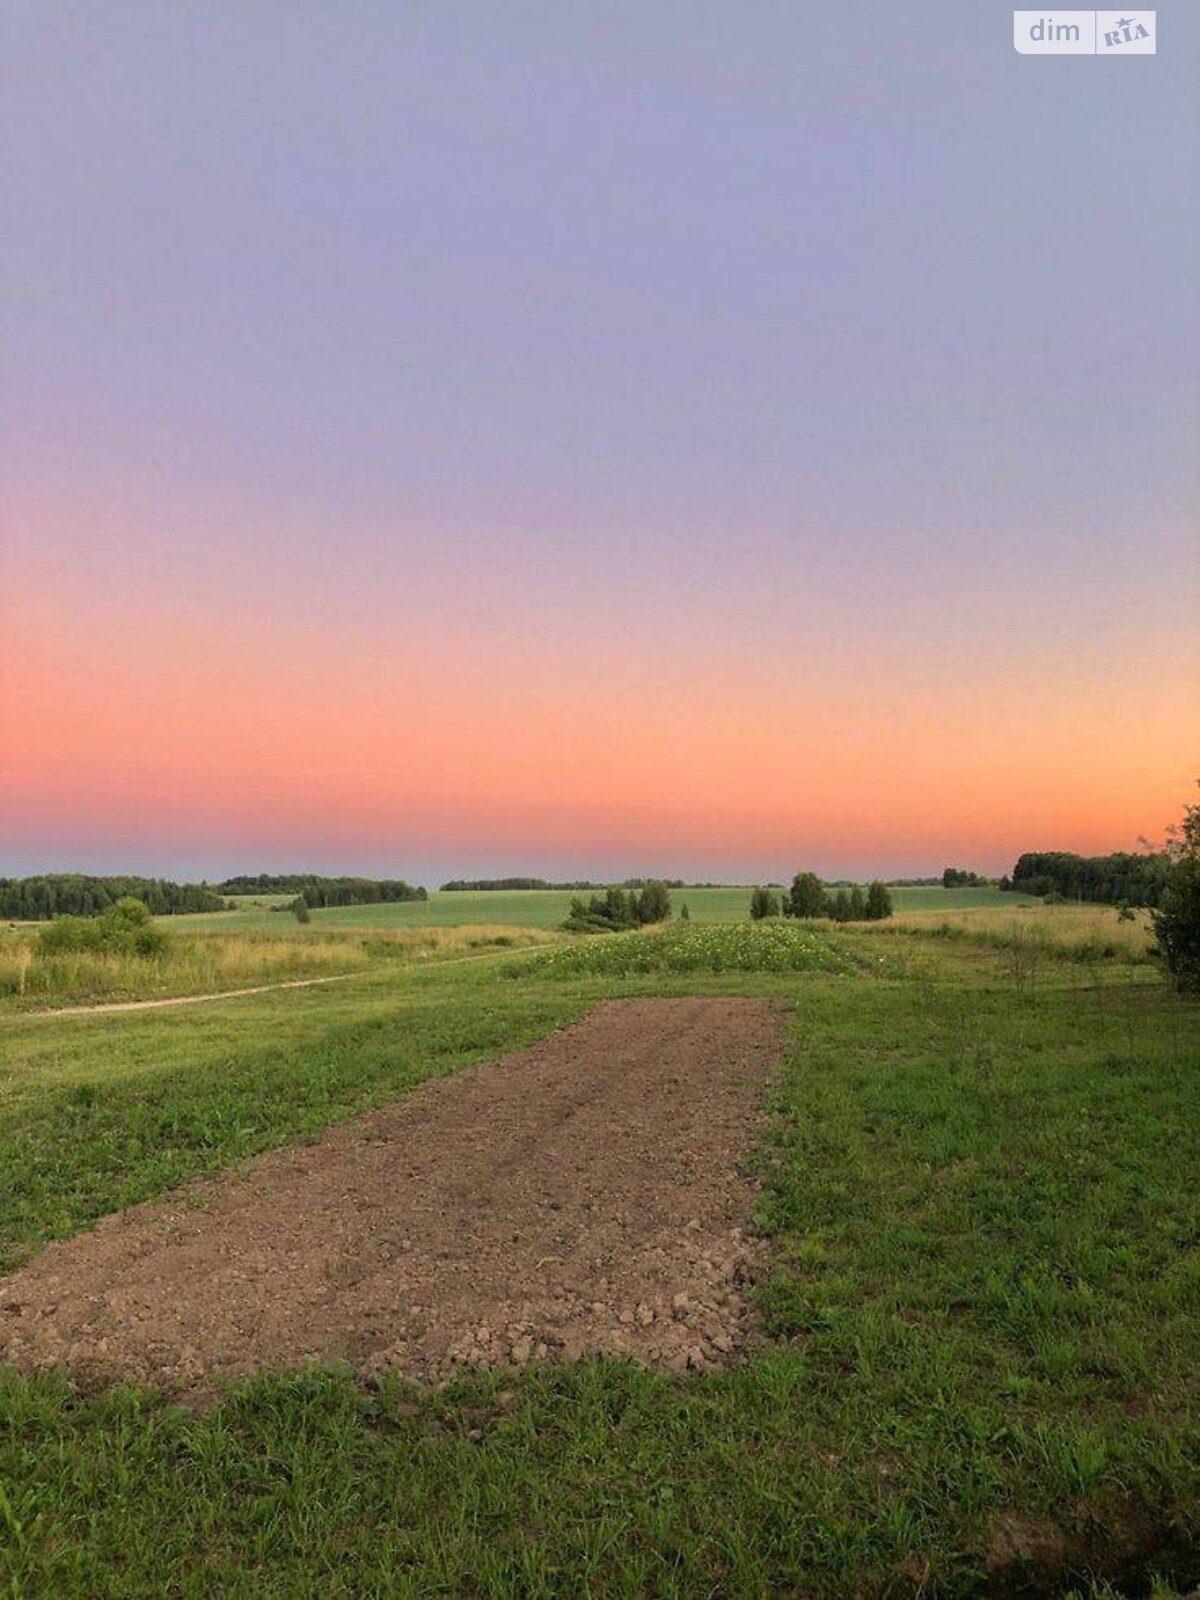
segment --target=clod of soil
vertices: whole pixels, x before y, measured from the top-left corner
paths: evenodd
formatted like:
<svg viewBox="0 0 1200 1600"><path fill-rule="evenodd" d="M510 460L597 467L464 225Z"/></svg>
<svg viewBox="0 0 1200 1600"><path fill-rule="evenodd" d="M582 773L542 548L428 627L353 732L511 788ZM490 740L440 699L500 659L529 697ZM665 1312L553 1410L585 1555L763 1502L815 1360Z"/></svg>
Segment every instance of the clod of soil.
<svg viewBox="0 0 1200 1600"><path fill-rule="evenodd" d="M736 1167L759 1122L762 1086L780 1045L782 1014L764 1001L686 998L610 1002L530 1049L416 1088L399 1103L339 1125L316 1144L285 1147L256 1160L246 1180L226 1176L104 1219L94 1231L51 1246L0 1284L0 1358L28 1370L59 1365L89 1383L127 1376L200 1395L215 1376L340 1358L366 1373L392 1365L426 1381L444 1379L458 1367L571 1359L590 1353L626 1355L669 1369L701 1369L733 1360L750 1331L742 1285L753 1275L754 1244L744 1231L754 1188Z"/></svg>

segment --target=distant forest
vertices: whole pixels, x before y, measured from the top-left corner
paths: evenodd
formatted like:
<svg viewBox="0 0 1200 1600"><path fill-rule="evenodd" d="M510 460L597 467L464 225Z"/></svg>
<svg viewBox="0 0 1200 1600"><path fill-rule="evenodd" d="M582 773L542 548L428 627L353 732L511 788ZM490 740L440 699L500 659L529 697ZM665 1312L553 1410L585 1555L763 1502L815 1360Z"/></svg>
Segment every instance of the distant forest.
<svg viewBox="0 0 1200 1600"><path fill-rule="evenodd" d="M1082 857L1069 851L1022 853L1009 877L1001 879L999 888L1039 896L1056 895L1069 900L1154 907L1159 904L1169 867L1168 857L1162 853L1119 853L1098 857Z"/></svg>
<svg viewBox="0 0 1200 1600"><path fill-rule="evenodd" d="M46 920L66 914L88 916L101 914L124 897L133 897L144 903L153 915L222 911L229 895L272 894L302 895L310 908L427 899L426 890L402 881L308 875L266 875L234 877L218 885L180 883L136 876L94 876L82 874L49 874L23 878L0 878L0 917L17 920Z"/></svg>
<svg viewBox="0 0 1200 1600"><path fill-rule="evenodd" d="M555 882L536 877L510 877L496 879L452 880L441 885L439 892L471 892L541 890L567 892L605 890L613 886L606 883L586 880ZM652 879L642 877L624 879L616 886L629 890L641 890L651 882L664 884L668 889L695 888L721 888L729 885L713 883L688 883L681 879Z"/></svg>
<svg viewBox="0 0 1200 1600"><path fill-rule="evenodd" d="M327 877L305 874L261 875L239 876L225 880L217 888L226 895L284 894L303 897L310 908L427 900L427 891L401 880L378 880L356 877Z"/></svg>
<svg viewBox="0 0 1200 1600"><path fill-rule="evenodd" d="M24 920L46 920L62 914L99 915L124 897L133 897L144 903L153 915L216 911L225 908L222 895L206 884L194 885L134 876L94 876L79 874L46 874L26 878L0 878L0 917Z"/></svg>

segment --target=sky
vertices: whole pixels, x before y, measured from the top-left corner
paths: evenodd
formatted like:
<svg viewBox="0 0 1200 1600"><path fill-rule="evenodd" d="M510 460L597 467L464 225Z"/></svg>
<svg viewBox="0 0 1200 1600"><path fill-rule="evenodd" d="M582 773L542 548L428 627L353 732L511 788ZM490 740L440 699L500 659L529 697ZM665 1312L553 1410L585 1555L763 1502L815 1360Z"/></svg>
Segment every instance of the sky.
<svg viewBox="0 0 1200 1600"><path fill-rule="evenodd" d="M130 870L182 877L289 868L441 879L496 874L780 879L803 867L848 877L1008 869L1022 849L1126 850L1178 817L1200 771L1200 207L1200 13L1190 0L1157 9L1158 54L1125 60L1016 54L1010 12L996 4L673 0L546 3L242 0L6 0L0 22L0 872Z"/></svg>

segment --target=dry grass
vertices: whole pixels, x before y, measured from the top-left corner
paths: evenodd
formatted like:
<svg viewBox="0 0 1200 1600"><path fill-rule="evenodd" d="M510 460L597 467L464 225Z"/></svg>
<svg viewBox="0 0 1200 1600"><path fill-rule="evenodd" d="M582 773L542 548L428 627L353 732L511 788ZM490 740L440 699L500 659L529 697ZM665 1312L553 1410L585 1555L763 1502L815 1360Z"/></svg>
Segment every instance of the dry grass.
<svg viewBox="0 0 1200 1600"><path fill-rule="evenodd" d="M1153 944L1149 912L1135 911L1133 920L1120 921L1115 907L1091 904L1037 905L1022 907L969 907L952 913L936 910L900 911L882 927L946 937L959 937L983 944L1007 947L1019 943L1035 943L1050 953L1077 959L1104 957L1139 962L1147 957Z"/></svg>
<svg viewBox="0 0 1200 1600"><path fill-rule="evenodd" d="M554 936L537 929L501 926L413 929L287 927L280 929L199 930L176 933L162 958L149 959L93 952L46 955L39 953L37 929L28 925L0 931L0 998L17 1008L69 1001L152 998L216 991L247 985L356 972L383 962L416 962L492 949L519 948L551 942Z"/></svg>

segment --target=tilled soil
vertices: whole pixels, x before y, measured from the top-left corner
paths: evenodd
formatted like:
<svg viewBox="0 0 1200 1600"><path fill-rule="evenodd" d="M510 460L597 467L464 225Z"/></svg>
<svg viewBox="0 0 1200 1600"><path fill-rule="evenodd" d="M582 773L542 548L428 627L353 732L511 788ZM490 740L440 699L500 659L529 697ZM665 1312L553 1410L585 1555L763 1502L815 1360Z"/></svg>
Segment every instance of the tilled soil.
<svg viewBox="0 0 1200 1600"><path fill-rule="evenodd" d="M781 1014L762 1000L685 998L611 1002L525 1051L420 1086L394 1105L339 1125L314 1144L289 1146L257 1159L246 1179L226 1176L107 1218L92 1232L52 1245L0 1284L0 1357L28 1370L62 1365L83 1382L126 1376L201 1395L215 1376L340 1358L366 1374L391 1365L425 1381L440 1381L462 1366L572 1359L588 1353L628 1355L654 1366L700 1369L732 1360L751 1332L743 1285L753 1276L755 1245L745 1230L754 1187L737 1169L759 1119L763 1084L780 1044Z"/></svg>

